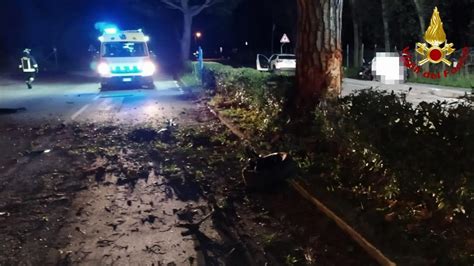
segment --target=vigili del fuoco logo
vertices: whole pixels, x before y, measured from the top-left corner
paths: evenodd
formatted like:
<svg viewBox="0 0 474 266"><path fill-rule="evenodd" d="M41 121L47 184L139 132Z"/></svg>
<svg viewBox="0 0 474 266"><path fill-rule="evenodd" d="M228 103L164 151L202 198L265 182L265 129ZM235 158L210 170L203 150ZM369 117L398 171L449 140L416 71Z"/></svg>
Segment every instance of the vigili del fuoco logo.
<svg viewBox="0 0 474 266"><path fill-rule="evenodd" d="M449 59L449 55L455 52L454 43L448 43L446 34L444 30L442 21L437 7L435 7L431 18L430 24L424 35L425 43L416 43L416 52L424 58L417 63L413 62L411 53L409 51L409 47L405 48L402 53L404 65L415 73L421 73L421 66L427 63L437 64L442 63L450 67L454 64ZM442 74L439 72L435 73L427 71L423 73L423 77L427 78L436 79L445 78L449 75L456 74L464 65L469 55L469 47L463 47L461 55L456 64L451 68L444 70Z"/></svg>

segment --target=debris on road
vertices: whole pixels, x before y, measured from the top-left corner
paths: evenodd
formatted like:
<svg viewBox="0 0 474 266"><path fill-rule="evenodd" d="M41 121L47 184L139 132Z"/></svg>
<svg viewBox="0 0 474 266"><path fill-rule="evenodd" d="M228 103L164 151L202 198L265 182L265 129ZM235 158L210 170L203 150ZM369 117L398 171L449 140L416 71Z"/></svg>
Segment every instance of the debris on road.
<svg viewBox="0 0 474 266"><path fill-rule="evenodd" d="M47 156L33 158L25 163L22 159L13 165L9 175L0 174L1 198L7 199L0 212L0 237L4 237L5 252L0 251L0 264L7 260L18 264L30 257L33 264L40 264L50 254L63 250L62 254L51 257L52 264L109 264L113 263L135 265L157 260L163 265L176 262L188 263L192 261L195 265L245 265L284 264L286 256L294 256L303 263L306 257L292 251L300 248L300 242L294 238L284 243L289 248L282 251L276 243L265 243L265 235L292 234L289 226L280 223L284 218L270 216L256 195L246 194L245 184L262 189L262 182L272 186L286 179L293 171L291 158L286 152L260 156L254 153L246 168L252 176L242 182L242 157L240 142L213 119L203 124L183 124L179 128L174 120L169 119L163 128L151 126L118 127L114 125L102 125L97 123L50 125L27 129L28 141L13 154L31 149L32 142L40 155L50 150ZM324 247L315 251L317 258L324 258L323 248L333 255L339 252L339 246ZM24 238L43 239L41 245L25 243ZM184 116L194 123L196 113L189 111ZM345 255L341 261L354 256L354 252ZM41 167L41 175L31 173ZM19 135L16 129L7 134ZM156 242L157 238L167 241ZM316 256L305 256L312 259Z"/></svg>
<svg viewBox="0 0 474 266"><path fill-rule="evenodd" d="M148 222L149 224L153 224L158 217L154 215L149 215L146 217L141 219L142 224L144 224Z"/></svg>
<svg viewBox="0 0 474 266"><path fill-rule="evenodd" d="M156 130L148 128L141 128L133 131L132 132L129 136L130 140L137 142L150 142L156 140L158 136L158 132Z"/></svg>
<svg viewBox="0 0 474 266"><path fill-rule="evenodd" d="M251 157L242 172L244 183L249 190L270 191L282 185L286 179L295 177L297 171L295 162L291 158L288 153L282 152L274 153L263 156L257 154L253 151L250 152Z"/></svg>

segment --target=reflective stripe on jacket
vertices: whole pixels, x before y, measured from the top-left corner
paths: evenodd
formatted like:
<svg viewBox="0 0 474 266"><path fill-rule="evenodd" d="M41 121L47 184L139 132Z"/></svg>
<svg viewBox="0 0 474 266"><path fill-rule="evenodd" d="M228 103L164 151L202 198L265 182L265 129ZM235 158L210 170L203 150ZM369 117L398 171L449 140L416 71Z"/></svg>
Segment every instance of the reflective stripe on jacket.
<svg viewBox="0 0 474 266"><path fill-rule="evenodd" d="M32 72L36 72L38 67L34 58L29 57L25 56L21 58L21 67L23 71L24 72L28 72L28 73Z"/></svg>

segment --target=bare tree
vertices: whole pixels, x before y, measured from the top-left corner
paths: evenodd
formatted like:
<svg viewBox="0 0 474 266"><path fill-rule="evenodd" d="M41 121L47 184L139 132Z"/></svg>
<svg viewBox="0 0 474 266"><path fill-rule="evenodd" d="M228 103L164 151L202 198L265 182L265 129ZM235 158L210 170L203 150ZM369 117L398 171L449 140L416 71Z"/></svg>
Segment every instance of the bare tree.
<svg viewBox="0 0 474 266"><path fill-rule="evenodd" d="M352 0L350 1L351 5L352 17L353 26L353 30L354 50L354 55L353 59L354 67L359 67L361 63L360 62L360 21L357 10L356 0Z"/></svg>
<svg viewBox="0 0 474 266"><path fill-rule="evenodd" d="M339 97L342 87L342 55L341 38L342 20L343 0L297 0L298 18L298 28L296 53L297 59L297 68L296 72L297 88L295 102L296 107L299 111L307 112L312 110L318 102L326 98Z"/></svg>
<svg viewBox="0 0 474 266"><path fill-rule="evenodd" d="M190 0L161 0L167 7L181 11L183 15L183 31L182 36L180 41L181 51L180 49L181 62L183 62L189 58L191 46L192 34L192 28L193 18L201 13L205 9L210 7L215 4L219 2L219 0L205 0L202 4L198 4L192 5Z"/></svg>
<svg viewBox="0 0 474 266"><path fill-rule="evenodd" d="M422 0L413 0L413 1L415 5L419 20L420 28L420 37L423 38L426 29L426 25L424 19L424 13Z"/></svg>
<svg viewBox="0 0 474 266"><path fill-rule="evenodd" d="M390 41L389 22L389 15L388 11L387 0L381 0L382 12L383 25L384 31L384 35L385 51L388 52L390 51Z"/></svg>

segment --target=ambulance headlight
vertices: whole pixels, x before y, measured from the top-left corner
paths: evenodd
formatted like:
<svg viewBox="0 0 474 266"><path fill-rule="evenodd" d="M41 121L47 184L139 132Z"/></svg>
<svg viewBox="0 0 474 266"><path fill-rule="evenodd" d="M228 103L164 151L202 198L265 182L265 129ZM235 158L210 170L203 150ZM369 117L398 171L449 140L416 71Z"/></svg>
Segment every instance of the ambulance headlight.
<svg viewBox="0 0 474 266"><path fill-rule="evenodd" d="M142 65L142 72L144 76L151 76L155 73L156 69L156 67L154 63L150 61L145 61Z"/></svg>
<svg viewBox="0 0 474 266"><path fill-rule="evenodd" d="M104 62L100 62L102 63L99 63L97 67L97 71L101 76L105 76L110 74L110 68L108 64Z"/></svg>

